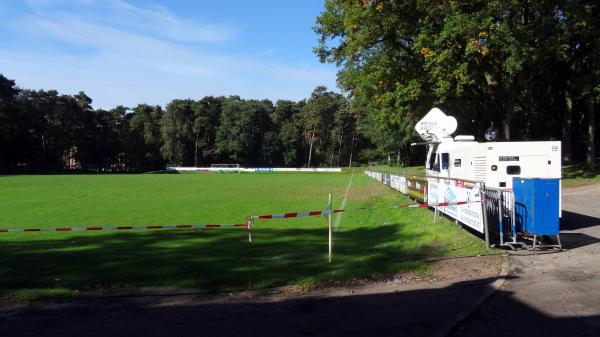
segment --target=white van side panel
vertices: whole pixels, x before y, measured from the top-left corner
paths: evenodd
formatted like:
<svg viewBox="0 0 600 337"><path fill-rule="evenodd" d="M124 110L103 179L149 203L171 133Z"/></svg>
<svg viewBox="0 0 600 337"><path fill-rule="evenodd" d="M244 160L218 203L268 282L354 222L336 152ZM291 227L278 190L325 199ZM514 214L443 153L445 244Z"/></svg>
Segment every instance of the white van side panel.
<svg viewBox="0 0 600 337"><path fill-rule="evenodd" d="M486 143L468 142L441 142L437 148L438 162L444 152L449 154L449 166L447 170L436 171L427 169L427 174L433 176L448 177L485 182L489 187L512 188L512 177L537 178L561 178L561 141L521 142L490 142Z"/></svg>

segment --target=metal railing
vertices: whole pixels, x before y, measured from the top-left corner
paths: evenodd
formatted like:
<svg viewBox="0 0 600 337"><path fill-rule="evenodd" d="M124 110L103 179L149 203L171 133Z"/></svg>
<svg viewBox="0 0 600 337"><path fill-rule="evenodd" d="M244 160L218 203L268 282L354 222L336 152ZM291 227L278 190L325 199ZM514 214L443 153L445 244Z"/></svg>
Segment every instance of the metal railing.
<svg viewBox="0 0 600 337"><path fill-rule="evenodd" d="M484 190L484 210L486 214L487 229L489 233L490 240L490 244L513 249L517 246L523 246L523 243L517 241L517 231L515 219L514 204L514 195L512 190L489 187L486 186Z"/></svg>

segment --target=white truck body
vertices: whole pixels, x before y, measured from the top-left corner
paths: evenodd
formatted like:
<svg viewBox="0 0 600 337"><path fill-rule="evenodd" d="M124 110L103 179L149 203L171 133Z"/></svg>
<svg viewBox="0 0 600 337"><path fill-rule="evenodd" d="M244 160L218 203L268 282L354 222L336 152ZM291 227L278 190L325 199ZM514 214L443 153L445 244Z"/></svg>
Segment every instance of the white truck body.
<svg viewBox="0 0 600 337"><path fill-rule="evenodd" d="M415 125L415 129L428 146L428 152L426 164L426 172L428 176L455 178L483 182L486 186L507 189L512 189L512 181L513 177L534 178L561 178L561 141L501 142L476 142L472 136L462 136L452 137L452 133L457 129L456 120L451 116L446 116L440 109L434 108Z"/></svg>
<svg viewBox="0 0 600 337"><path fill-rule="evenodd" d="M486 186L491 187L511 189L513 177L531 178L561 178L561 141L506 142L487 142L483 143L472 141L456 141L451 138L447 138L436 144L430 144L426 164L426 173L430 176L456 178L484 182Z"/></svg>

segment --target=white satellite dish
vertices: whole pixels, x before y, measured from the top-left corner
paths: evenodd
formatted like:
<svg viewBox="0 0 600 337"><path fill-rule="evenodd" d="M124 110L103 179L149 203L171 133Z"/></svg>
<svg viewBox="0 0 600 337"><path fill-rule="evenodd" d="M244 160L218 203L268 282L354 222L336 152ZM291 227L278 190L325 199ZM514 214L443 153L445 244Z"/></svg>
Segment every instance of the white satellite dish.
<svg viewBox="0 0 600 337"><path fill-rule="evenodd" d="M439 141L443 138L451 138L451 135L457 130L457 122L455 118L451 116L448 116L438 108L433 108L415 125L415 129L422 139L426 141Z"/></svg>

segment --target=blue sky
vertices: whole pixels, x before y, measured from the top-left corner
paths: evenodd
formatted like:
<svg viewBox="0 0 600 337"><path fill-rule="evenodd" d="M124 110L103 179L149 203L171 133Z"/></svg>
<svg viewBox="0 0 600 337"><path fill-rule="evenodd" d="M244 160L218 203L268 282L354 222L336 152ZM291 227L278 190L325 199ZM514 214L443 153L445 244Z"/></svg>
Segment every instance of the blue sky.
<svg viewBox="0 0 600 337"><path fill-rule="evenodd" d="M320 63L312 51L318 38L311 28L323 5L322 0L268 1L199 0L147 1L119 0L0 0L0 73L16 81L20 87L31 89L56 89L62 93L73 94L83 89L94 101L93 106L97 108L111 108L119 104L130 106L143 103L164 105L173 98L200 98L206 95L239 95L245 98L293 99L298 100L309 96L315 86L322 84L335 90L335 65Z"/></svg>

